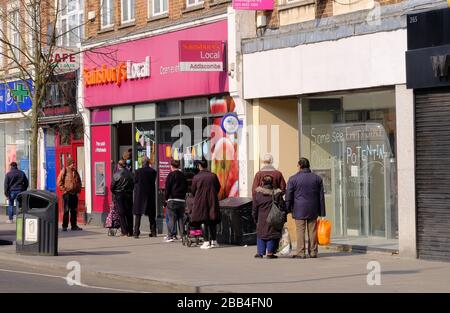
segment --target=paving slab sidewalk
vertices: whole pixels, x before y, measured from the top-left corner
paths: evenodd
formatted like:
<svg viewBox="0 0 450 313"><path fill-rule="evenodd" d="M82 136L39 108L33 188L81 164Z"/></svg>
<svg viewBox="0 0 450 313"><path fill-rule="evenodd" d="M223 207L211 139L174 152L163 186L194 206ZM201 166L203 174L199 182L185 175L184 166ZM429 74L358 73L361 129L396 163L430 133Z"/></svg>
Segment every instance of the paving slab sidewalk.
<svg viewBox="0 0 450 313"><path fill-rule="evenodd" d="M106 229L92 226L85 226L83 231L71 232L59 232L59 257L16 255L14 245L0 246L0 265L12 262L65 270L69 261L78 261L81 265L82 273L100 275L138 283L145 283L174 292L404 292L450 292L450 263L405 259L385 253L350 253L321 248L319 258L302 260L289 258L269 259L253 259L257 247L225 246L209 250L202 250L197 247L183 247L181 242L165 243L162 236L150 239L144 231L139 239L128 237L108 237ZM367 269L369 261L378 261L381 267L381 285L370 286L367 282L367 278L371 269ZM8 237L14 239L14 225L5 224L2 216L0 220L0 237Z"/></svg>

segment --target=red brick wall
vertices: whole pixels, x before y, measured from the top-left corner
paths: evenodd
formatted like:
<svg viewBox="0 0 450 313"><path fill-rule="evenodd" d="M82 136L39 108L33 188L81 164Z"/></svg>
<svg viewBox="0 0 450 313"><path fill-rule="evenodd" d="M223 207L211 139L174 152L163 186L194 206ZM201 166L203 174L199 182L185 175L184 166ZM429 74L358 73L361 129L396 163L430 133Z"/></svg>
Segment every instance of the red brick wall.
<svg viewBox="0 0 450 313"><path fill-rule="evenodd" d="M114 0L115 12L114 28L104 33L101 29L100 4L100 0L87 0L85 8L85 16L87 17L89 11L95 11L97 17L95 21L86 25L85 29L86 39L91 39L106 40L109 38L116 38L138 30L152 29L159 28L170 25L177 21L185 19L196 19L204 17L206 13L214 12L225 13L228 6L232 3L230 1L216 5L211 5L212 0L204 0L203 8L193 11L186 10L186 0L169 0L168 17L154 20L149 20L148 15L149 0L135 0L136 9L135 14L135 23L125 28L121 24L120 6L121 0Z"/></svg>

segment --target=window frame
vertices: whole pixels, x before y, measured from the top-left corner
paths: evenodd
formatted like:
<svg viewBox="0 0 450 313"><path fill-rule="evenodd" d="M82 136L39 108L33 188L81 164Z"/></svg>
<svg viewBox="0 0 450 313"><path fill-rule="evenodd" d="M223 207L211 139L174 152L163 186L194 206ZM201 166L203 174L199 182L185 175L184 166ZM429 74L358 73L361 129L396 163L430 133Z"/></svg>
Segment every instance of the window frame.
<svg viewBox="0 0 450 313"><path fill-rule="evenodd" d="M83 15L84 17L83 1L79 0L56 0L60 2L61 10L59 13L57 25L58 31L58 46L63 47L76 47L81 43L84 38ZM70 22L71 18L75 18L76 27L72 27L73 31L71 31L71 24ZM69 11L69 2L76 4L73 10ZM71 36L79 37L72 42L71 40Z"/></svg>
<svg viewBox="0 0 450 313"><path fill-rule="evenodd" d="M195 6L202 5L204 4L204 0L190 0L186 0L186 8L194 7ZM193 4L189 4L190 1L191 1L195 2Z"/></svg>
<svg viewBox="0 0 450 313"><path fill-rule="evenodd" d="M103 29L109 28L114 26L114 0L100 0L100 14L101 20L100 25L102 30ZM104 24L105 17L104 14L104 8L103 3L106 3L107 5L107 10L105 11L109 11L109 14L106 19L107 21L109 17L109 23L105 25Z"/></svg>
<svg viewBox="0 0 450 313"><path fill-rule="evenodd" d="M135 0L121 0L121 24L127 24L135 22L135 7L136 5ZM128 15L129 15L127 20L124 20L124 8L125 4L126 4L128 11ZM133 16L132 18L130 17ZM133 6L132 4L133 2Z"/></svg>
<svg viewBox="0 0 450 313"><path fill-rule="evenodd" d="M169 2L168 0L149 0L149 11L148 18L160 16L168 13L169 7ZM159 2L161 9L161 11L157 13L155 13L155 4L157 1ZM166 4L166 10L163 10L164 6L164 1Z"/></svg>
<svg viewBox="0 0 450 313"><path fill-rule="evenodd" d="M15 46L14 49L11 45L8 53L12 53L14 58L18 60L20 59L21 40L20 31L19 33L20 23L20 13L19 8L14 6L8 12L7 25L8 39L11 44ZM18 16L14 17L14 21L12 23L12 14L18 14L16 15ZM15 39L17 39L17 44L15 40Z"/></svg>

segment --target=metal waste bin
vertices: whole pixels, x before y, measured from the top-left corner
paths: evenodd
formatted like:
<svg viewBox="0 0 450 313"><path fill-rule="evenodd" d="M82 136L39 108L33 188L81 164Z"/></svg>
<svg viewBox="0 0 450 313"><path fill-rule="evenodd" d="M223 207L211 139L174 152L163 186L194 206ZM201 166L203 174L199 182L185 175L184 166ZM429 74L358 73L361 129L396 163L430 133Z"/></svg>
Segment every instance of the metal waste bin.
<svg viewBox="0 0 450 313"><path fill-rule="evenodd" d="M58 206L56 194L47 191L39 190L31 190L20 193L17 198L16 238L16 253L31 255L47 255L56 256L58 243Z"/></svg>
<svg viewBox="0 0 450 313"><path fill-rule="evenodd" d="M256 226L253 220L252 213L252 199L245 197L239 197L237 198L227 198L219 202L221 215L221 221L217 229L217 243L239 245L256 245Z"/></svg>

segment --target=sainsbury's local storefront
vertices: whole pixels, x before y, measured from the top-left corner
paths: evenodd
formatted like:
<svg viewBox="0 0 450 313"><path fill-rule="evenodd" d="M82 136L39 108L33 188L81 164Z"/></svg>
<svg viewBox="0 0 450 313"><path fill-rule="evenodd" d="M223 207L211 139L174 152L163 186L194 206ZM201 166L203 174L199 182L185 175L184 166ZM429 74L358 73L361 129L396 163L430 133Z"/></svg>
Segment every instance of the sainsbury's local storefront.
<svg viewBox="0 0 450 313"><path fill-rule="evenodd" d="M225 132L222 123L225 117L237 118L235 100L228 94L228 79L225 62L227 34L227 21L224 20L200 26L100 48L84 54L83 82L84 86L84 105L90 112L91 187L92 199L91 217L95 220L103 219L111 206L111 195L109 189L112 174L119 159L131 148L132 154L132 169L140 168L143 155L149 157L152 165L158 172L158 202L162 202L161 196L172 157L182 162L182 170L190 177L194 172L194 160L204 157L209 160L211 170L217 174L222 185L219 197L238 196L238 162L237 158L238 136L236 132ZM180 54L182 44L187 44L187 48L200 50L201 57L205 60L193 61L188 56ZM158 208L158 217L164 216L161 204Z"/></svg>

